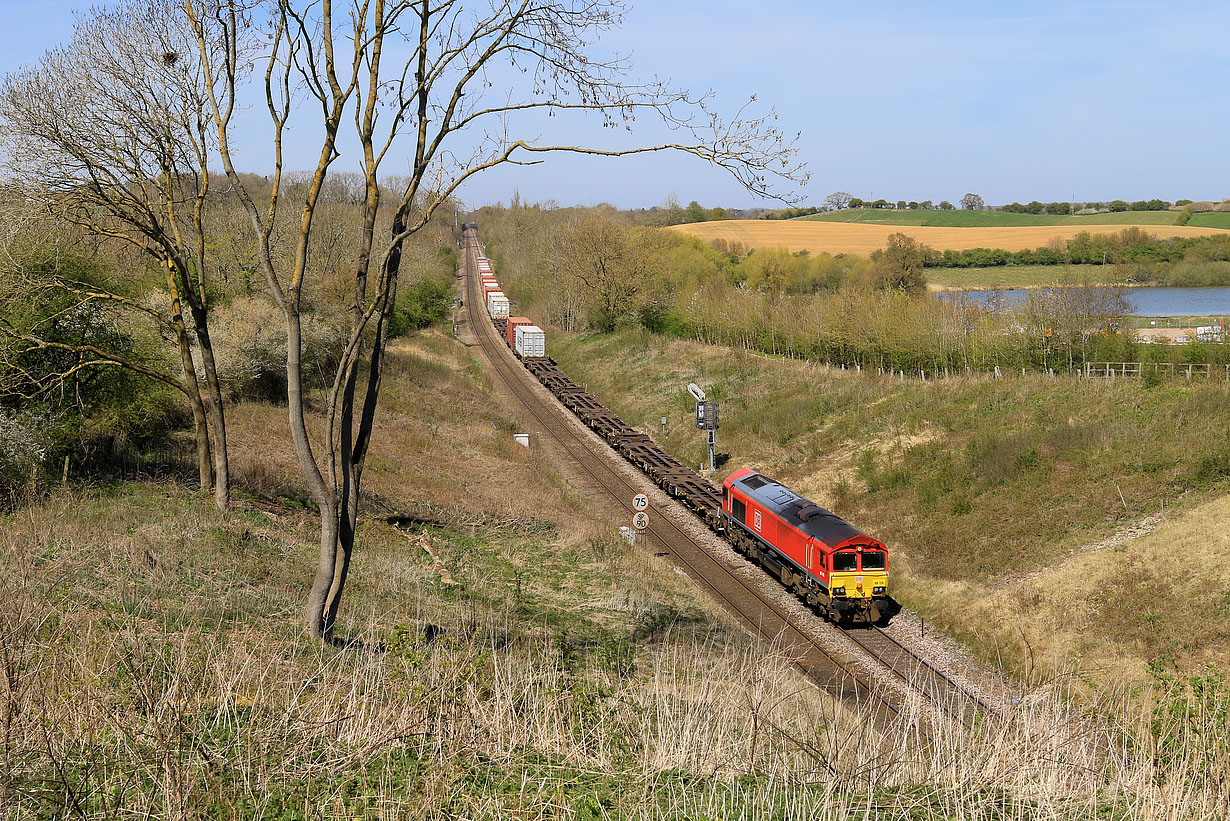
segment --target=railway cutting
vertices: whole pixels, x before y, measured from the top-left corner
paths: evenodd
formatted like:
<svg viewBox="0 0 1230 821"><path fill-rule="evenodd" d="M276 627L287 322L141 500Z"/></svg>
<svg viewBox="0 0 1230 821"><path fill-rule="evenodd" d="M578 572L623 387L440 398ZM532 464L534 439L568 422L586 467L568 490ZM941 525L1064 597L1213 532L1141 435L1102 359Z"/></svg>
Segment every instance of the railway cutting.
<svg viewBox="0 0 1230 821"><path fill-rule="evenodd" d="M509 317L509 303L481 250L476 226L467 225L463 233L463 272L468 332L496 379L496 385L530 421L559 464L599 506L623 519L644 514L645 548L669 558L748 629L794 665L810 680L850 708L872 711L883 726L919 701L968 725L990 707L873 625L835 635L827 624L798 601L786 599L765 584L769 579L728 547L714 546L697 524L721 534L725 529L722 491L666 453L649 436L630 427L562 372L546 354L544 332L524 317ZM929 727L918 726L917 731L927 737ZM652 500L642 508L642 494Z"/></svg>

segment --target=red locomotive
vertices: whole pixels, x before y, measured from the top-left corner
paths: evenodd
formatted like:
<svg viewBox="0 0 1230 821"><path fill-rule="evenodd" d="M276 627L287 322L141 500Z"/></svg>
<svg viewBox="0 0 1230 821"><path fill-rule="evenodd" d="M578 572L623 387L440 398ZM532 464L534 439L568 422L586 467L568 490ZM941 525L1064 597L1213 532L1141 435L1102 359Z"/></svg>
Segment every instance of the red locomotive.
<svg viewBox="0 0 1230 821"><path fill-rule="evenodd" d="M829 511L800 496L779 483L751 469L740 469L730 474L723 483L722 505L728 540L743 554L759 561L787 587L819 611L835 621L862 620L884 624L901 609L888 594L888 560L886 545L858 530Z"/></svg>

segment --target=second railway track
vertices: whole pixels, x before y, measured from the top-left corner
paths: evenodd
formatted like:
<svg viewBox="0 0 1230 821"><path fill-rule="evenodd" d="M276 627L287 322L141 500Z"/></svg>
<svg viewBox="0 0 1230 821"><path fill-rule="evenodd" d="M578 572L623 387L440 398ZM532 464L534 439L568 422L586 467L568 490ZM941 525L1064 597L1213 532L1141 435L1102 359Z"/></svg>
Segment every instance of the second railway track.
<svg viewBox="0 0 1230 821"><path fill-rule="evenodd" d="M841 659L810 634L817 626L803 623L746 582L660 510L655 510L649 532L686 572L746 626L780 652L817 685L850 707L872 709L883 720L902 713L906 702L893 688L880 686L850 658ZM499 381L540 427L540 434L573 462L574 471L595 493L631 513L631 496L643 489L630 482L615 465L626 463L595 436L575 431L567 416L598 412L611 415L586 394L570 398L571 413L557 401L564 384L552 386L551 379L572 384L561 374L535 374L557 396L550 400L540 395L526 368L512 356L483 309L476 287L478 239L475 231L467 230L462 237L466 312L472 334ZM987 705L877 627L845 633L889 677L898 681L940 710L968 725L979 710L991 711ZM670 491L682 489L692 492L677 493L701 519L707 520L703 501L712 487L656 448L639 448L635 441L630 453L625 442L625 455Z"/></svg>

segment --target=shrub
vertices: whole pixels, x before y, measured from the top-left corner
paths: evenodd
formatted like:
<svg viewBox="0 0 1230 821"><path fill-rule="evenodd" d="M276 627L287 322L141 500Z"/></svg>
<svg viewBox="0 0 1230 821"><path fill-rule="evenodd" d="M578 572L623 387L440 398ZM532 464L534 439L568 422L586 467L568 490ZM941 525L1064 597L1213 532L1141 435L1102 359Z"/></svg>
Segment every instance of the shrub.
<svg viewBox="0 0 1230 821"><path fill-rule="evenodd" d="M1218 481L1230 478L1230 444L1223 446L1220 450L1205 455L1196 463L1193 473L1195 481L1200 485L1212 484Z"/></svg>
<svg viewBox="0 0 1230 821"><path fill-rule="evenodd" d="M394 315L389 328L389 338L395 338L444 320L449 316L453 300L453 289L451 279L440 277L426 277L399 289Z"/></svg>
<svg viewBox="0 0 1230 821"><path fill-rule="evenodd" d="M218 372L224 390L231 399L251 399L275 402L286 400L286 341L284 316L265 298L235 299L215 312L212 327ZM305 388L319 388L327 383L344 341L343 332L308 312L302 315L302 360Z"/></svg>
<svg viewBox="0 0 1230 821"><path fill-rule="evenodd" d="M47 456L47 443L45 433L46 423L29 417L10 414L0 409L0 496L9 497L20 492L35 475Z"/></svg>

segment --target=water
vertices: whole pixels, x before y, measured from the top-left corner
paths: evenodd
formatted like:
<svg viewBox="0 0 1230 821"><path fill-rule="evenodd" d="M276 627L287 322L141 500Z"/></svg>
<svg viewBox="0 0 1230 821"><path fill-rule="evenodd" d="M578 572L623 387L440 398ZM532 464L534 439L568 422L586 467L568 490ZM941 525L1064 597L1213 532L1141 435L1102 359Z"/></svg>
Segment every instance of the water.
<svg viewBox="0 0 1230 821"><path fill-rule="evenodd" d="M1124 288L1124 295L1135 307L1132 313L1138 316L1191 316L1230 315L1230 286L1188 288L1154 287ZM1010 305L1022 302L1029 293L1029 289L989 289L958 292L943 292L941 298L954 299L964 296L980 304L987 304L994 298Z"/></svg>

